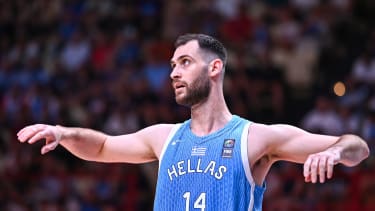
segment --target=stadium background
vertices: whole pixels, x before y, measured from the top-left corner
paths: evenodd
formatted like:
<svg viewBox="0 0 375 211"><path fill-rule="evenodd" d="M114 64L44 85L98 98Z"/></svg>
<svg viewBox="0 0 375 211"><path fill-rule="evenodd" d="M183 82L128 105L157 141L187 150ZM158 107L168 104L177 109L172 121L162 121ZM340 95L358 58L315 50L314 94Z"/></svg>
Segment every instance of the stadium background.
<svg viewBox="0 0 375 211"><path fill-rule="evenodd" d="M38 122L94 128L112 134L123 134L160 122L171 123L180 122L189 117L189 110L175 104L168 76L170 71L169 60L173 51L173 42L178 35L188 32L206 33L218 37L229 49L229 59L225 84L225 95L232 112L258 122L292 124L310 131L333 135L349 132L362 135L373 150L375 138L375 60L374 1L368 0L248 0L191 0L138 0L87 1L81 0L16 0L10 1L0 0L0 209L13 211L34 210L48 211L57 210L107 211L118 210L152 210L156 163L145 165L115 164L102 164L78 160L60 147L55 151L44 156L39 153L41 143L33 146L21 145L16 139L16 132L25 125ZM264 210L375 210L374 158L372 153L367 161L355 168L336 167L333 180L322 184L304 184L301 165L280 162L274 166L267 178L267 190L264 201Z"/></svg>

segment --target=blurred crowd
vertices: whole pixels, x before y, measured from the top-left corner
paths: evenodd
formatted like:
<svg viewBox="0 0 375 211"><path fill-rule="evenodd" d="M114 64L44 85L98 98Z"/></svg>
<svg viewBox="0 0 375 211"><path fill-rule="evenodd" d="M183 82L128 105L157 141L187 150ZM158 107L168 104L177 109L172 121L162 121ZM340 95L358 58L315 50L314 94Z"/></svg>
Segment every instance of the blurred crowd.
<svg viewBox="0 0 375 211"><path fill-rule="evenodd" d="M0 210L20 211L29 210L47 211L64 210L76 211L152 210L157 163L142 165L120 164L102 164L79 160L61 147L42 157L39 152L41 144L22 146L16 139L17 131L28 124L43 123L93 128L114 135L132 132L155 123L170 123L181 122L190 117L189 109L179 106L175 103L169 77L170 69L169 60L173 52L173 43L177 36L189 32L210 34L222 41L228 49L229 57L224 88L226 100L232 112L256 122L268 123L286 123L301 127L309 131L333 135L353 133L364 137L373 151L375 140L375 35L374 25L375 15L375 3L370 0L230 0L190 0L113 0L109 1L91 0L18 0L10 1L0 0ZM333 179L325 184L306 184L303 180L301 165L280 162L273 167L267 179L267 190L264 201L264 211L299 210L375 210L375 170L373 153L366 162L355 168L336 166Z"/></svg>

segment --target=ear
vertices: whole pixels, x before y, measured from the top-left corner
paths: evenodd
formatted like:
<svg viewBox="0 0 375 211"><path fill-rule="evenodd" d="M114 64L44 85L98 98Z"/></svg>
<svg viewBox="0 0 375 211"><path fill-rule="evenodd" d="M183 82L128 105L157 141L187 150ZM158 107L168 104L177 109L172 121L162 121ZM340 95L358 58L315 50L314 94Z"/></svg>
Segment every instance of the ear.
<svg viewBox="0 0 375 211"><path fill-rule="evenodd" d="M223 68L223 64L222 60L218 59L215 59L211 61L209 65L209 74L211 77L215 77L222 74Z"/></svg>

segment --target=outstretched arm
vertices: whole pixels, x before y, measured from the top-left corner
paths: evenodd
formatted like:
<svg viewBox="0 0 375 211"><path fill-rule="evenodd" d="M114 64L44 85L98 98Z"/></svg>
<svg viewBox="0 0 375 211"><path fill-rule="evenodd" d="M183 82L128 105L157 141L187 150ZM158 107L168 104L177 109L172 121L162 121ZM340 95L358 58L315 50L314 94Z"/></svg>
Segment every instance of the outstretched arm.
<svg viewBox="0 0 375 211"><path fill-rule="evenodd" d="M283 160L299 163L304 163L304 169L303 173L306 181L316 183L318 178L320 182L324 182L326 178L331 178L333 173L333 166L339 163L349 166L353 166L358 164L369 155L369 150L366 142L356 135L330 136L311 133L290 125L270 125L254 124L250 131L253 130L253 134L257 134L256 142L257 146L260 150L257 154L256 160L266 157L269 162L261 171L268 171L269 166L276 161ZM261 175L265 175L263 172Z"/></svg>
<svg viewBox="0 0 375 211"><path fill-rule="evenodd" d="M369 155L369 150L367 144L360 137L353 135L344 135L340 137L315 134L310 133L291 126L280 125L276 125L275 128L286 135L281 137L282 138L275 142L273 154L276 158L284 160L289 160L300 163L304 163L304 168L303 172L306 182L311 182L315 183L319 177L319 182L324 182L326 178L331 178L333 173L333 166L339 163L349 166L353 166L358 164Z"/></svg>
<svg viewBox="0 0 375 211"><path fill-rule="evenodd" d="M46 143L42 148L40 153L44 154L54 149L60 144L72 153L81 159L102 162L117 162L140 163L156 160L160 153L162 147L173 125L163 124L151 126L131 134L116 136L111 136L98 131L84 128L74 128L58 126L54 126L41 124L28 126L19 131L17 135L20 142L27 142L31 144L44 139Z"/></svg>

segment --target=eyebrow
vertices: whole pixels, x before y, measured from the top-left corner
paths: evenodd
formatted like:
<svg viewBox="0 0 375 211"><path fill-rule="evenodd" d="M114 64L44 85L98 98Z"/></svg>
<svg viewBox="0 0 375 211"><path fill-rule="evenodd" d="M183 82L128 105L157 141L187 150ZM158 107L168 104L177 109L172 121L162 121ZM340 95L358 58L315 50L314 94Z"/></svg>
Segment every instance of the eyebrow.
<svg viewBox="0 0 375 211"><path fill-rule="evenodd" d="M182 59L187 57L193 59L192 57L186 54L180 56L175 60L171 59L170 62L170 64L174 64L176 60L177 61L182 60Z"/></svg>

